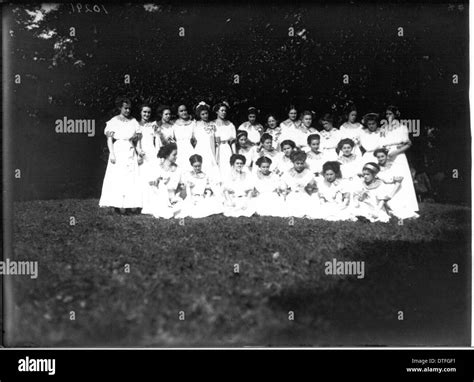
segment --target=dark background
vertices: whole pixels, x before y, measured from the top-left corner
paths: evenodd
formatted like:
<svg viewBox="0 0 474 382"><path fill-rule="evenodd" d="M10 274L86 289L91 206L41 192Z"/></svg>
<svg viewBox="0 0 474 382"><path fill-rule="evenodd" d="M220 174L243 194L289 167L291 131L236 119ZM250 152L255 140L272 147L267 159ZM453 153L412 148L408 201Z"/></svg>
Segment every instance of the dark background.
<svg viewBox="0 0 474 382"><path fill-rule="evenodd" d="M232 107L230 118L236 125L245 120L245 110L250 106L260 107L262 115L271 111L285 119L285 107L292 101L301 109L309 108L316 111L317 119L326 112L341 114L349 102L357 104L360 116L368 112L383 112L387 104L399 105L403 119L420 119L422 135L412 138L414 145L409 153L410 162L418 172L426 172L437 186L436 201L470 204L470 137L468 91L468 4L458 3L411 4L396 3L376 4L350 3L283 5L243 4L239 5L185 4L180 6L163 4L145 9L144 4L108 5L86 9L84 3L80 12L70 4L63 4L49 11L39 5L14 5L4 8L4 31L10 54L5 60L10 60L11 96L4 100L13 113L7 127L12 133L13 166L22 170L21 179L14 179L15 200L99 197L107 158L103 131L106 121L114 115L114 101L118 95L128 95L136 103L148 99L156 105L185 102L192 107L202 100L212 104L223 99L228 100ZM86 134L56 134L55 121L65 116L70 119L96 119L96 136L89 139ZM21 74L22 84L14 84L14 74ZM131 85L125 85L123 79L125 74L131 75ZM185 27L185 37L178 37L178 27ZM288 37L288 27L295 28L295 37ZM240 75L240 84L233 84L234 73ZM349 74L350 84L343 84L343 74ZM459 169L459 178L452 179L453 169ZM70 27L75 27L76 37L69 37ZM460 77L457 85L452 83L453 73ZM404 29L404 37L397 36L399 26ZM41 37L50 31L55 31L51 38Z"/></svg>

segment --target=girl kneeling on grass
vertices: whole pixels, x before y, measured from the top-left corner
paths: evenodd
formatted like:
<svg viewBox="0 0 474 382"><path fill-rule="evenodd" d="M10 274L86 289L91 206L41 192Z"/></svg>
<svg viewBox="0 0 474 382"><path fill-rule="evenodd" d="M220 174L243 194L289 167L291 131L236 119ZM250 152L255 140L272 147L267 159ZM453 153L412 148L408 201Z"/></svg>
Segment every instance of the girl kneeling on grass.
<svg viewBox="0 0 474 382"><path fill-rule="evenodd" d="M333 221L344 220L356 220L351 213L349 208L350 194L346 188L346 184L341 178L340 162L335 161L329 161L324 163L322 172L323 177L318 179L318 193L320 205L318 212L318 217L322 219Z"/></svg>
<svg viewBox="0 0 474 382"><path fill-rule="evenodd" d="M317 187L314 175L307 167L306 162L307 154L302 151L294 151L291 155L291 159L294 167L282 175L282 179L286 204L286 209L288 212L289 216L304 218L302 217L314 218L317 216L317 212L319 205L319 199L317 193Z"/></svg>
<svg viewBox="0 0 474 382"><path fill-rule="evenodd" d="M219 197L218 186L211 183L210 179L202 170L203 159L199 154L194 154L188 159L192 167L192 170L183 174L182 179L183 183L186 188L186 197L182 205L182 209L177 215L178 218L190 217L193 218L201 218L216 214L223 213L222 202Z"/></svg>
<svg viewBox="0 0 474 382"><path fill-rule="evenodd" d="M353 214L360 220L374 222L388 222L390 218L387 212L386 203L390 199L393 194L385 183L376 176L380 171L379 165L372 162L370 162L364 165L362 173L363 175L363 180L354 195L353 200Z"/></svg>
<svg viewBox="0 0 474 382"><path fill-rule="evenodd" d="M264 156L256 160L256 165L258 169L255 173L254 180L254 194L255 196L252 201L254 205L257 214L263 216L272 216L283 217L287 216L285 209L284 197L282 195L281 184L280 177L271 171L272 160L269 158Z"/></svg>
<svg viewBox="0 0 474 382"><path fill-rule="evenodd" d="M176 164L177 154L177 146L173 143L169 143L159 149L158 157L163 159L162 163L158 166L154 177L155 181L150 181L150 187L152 187L153 192L148 204L144 206L142 213L147 214L151 214L155 217L168 219L176 216L180 211L182 203L182 199L179 193L181 189L180 184L181 178Z"/></svg>
<svg viewBox="0 0 474 382"><path fill-rule="evenodd" d="M238 154L233 154L230 158L231 171L223 183L223 191L225 199L224 204L224 215L231 217L238 217L242 216L249 217L253 215L255 211L251 199L252 197L253 185L250 173L244 170L246 160L245 156Z"/></svg>

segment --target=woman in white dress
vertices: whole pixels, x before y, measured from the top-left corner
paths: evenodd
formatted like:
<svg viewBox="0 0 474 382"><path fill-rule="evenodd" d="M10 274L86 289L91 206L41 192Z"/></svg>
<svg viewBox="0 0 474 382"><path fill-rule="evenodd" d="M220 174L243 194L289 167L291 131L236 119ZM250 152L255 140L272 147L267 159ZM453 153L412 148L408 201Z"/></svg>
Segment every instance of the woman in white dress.
<svg viewBox="0 0 474 382"><path fill-rule="evenodd" d="M340 133L338 129L334 127L334 117L330 114L326 113L319 121L323 129L319 133L321 137L320 147L322 152L323 152L325 161L337 161L337 155L336 149L340 140Z"/></svg>
<svg viewBox="0 0 474 382"><path fill-rule="evenodd" d="M213 110L217 113L217 118L213 122L216 127L216 141L217 145L216 152L216 157L220 172L221 178L227 177L230 172L230 158L234 152L236 154L236 147L235 143L236 137L236 129L232 122L226 119L229 108L228 103L222 102L214 106Z"/></svg>
<svg viewBox="0 0 474 382"><path fill-rule="evenodd" d="M278 123L278 121L275 115L270 113L267 117L266 127L265 132L271 135L273 139L272 146L278 151L280 151L279 138L281 135L282 130Z"/></svg>
<svg viewBox="0 0 474 382"><path fill-rule="evenodd" d="M151 196L151 190L148 183L153 180L159 161L157 157L158 152L161 145L161 141L157 133L156 134L157 128L156 122L151 122L151 106L145 103L140 106L140 113L141 119L139 123L141 132L140 137L137 143L137 150L141 159L141 163L139 167L142 191L143 204L148 205L148 200Z"/></svg>
<svg viewBox="0 0 474 382"><path fill-rule="evenodd" d="M186 105L182 104L177 107L178 119L174 121L173 127L174 135L178 149L178 154L177 163L178 167L181 171L189 166L189 157L195 153L194 148L192 144L194 130L194 126L195 122L191 118L188 112Z"/></svg>
<svg viewBox="0 0 474 382"><path fill-rule="evenodd" d="M229 160L231 168L223 183L224 203L224 215L231 217L250 217L255 213L254 204L252 200L253 182L251 174L244 170L246 158L242 155L238 154L232 154Z"/></svg>
<svg viewBox="0 0 474 382"><path fill-rule="evenodd" d="M375 149L374 155L377 159L380 170L377 176L386 184L393 185L393 189L396 191L392 197L387 203L388 208L393 215L400 219L415 219L420 217L410 205L410 195L409 197L411 179L406 179L403 175L403 166L388 158L388 149Z"/></svg>
<svg viewBox="0 0 474 382"><path fill-rule="evenodd" d="M276 150L273 146L273 139L271 135L265 132L260 139L260 143L255 149L255 154L252 159L254 163L253 168L254 172L258 170L258 166L256 165L256 161L260 158L265 157L270 158L272 162L270 168L271 171L274 171L277 165L278 160L280 159L281 153Z"/></svg>
<svg viewBox="0 0 474 382"><path fill-rule="evenodd" d="M348 138L355 142L354 150L354 154L361 158L362 154L360 148L360 137L363 129L363 125L357 121L357 108L353 105L348 108L345 115L347 120L341 125L339 130L341 139Z"/></svg>
<svg viewBox="0 0 474 382"><path fill-rule="evenodd" d="M156 133L160 138L161 143L160 147L166 144L171 143L176 143L175 137L174 135L173 124L171 120L171 107L164 105L158 106L157 112Z"/></svg>
<svg viewBox="0 0 474 382"><path fill-rule="evenodd" d="M254 107L249 107L248 110L248 121L244 122L239 126L238 131L246 131L248 135L249 142L253 145L259 145L261 136L263 133L263 126L257 122L258 110Z"/></svg>
<svg viewBox="0 0 474 382"><path fill-rule="evenodd" d="M245 170L250 173L252 170L254 158L256 157L256 147L251 144L248 139L248 133L245 131L238 131L237 133L236 146L237 154L244 155L246 159L245 166Z"/></svg>
<svg viewBox="0 0 474 382"><path fill-rule="evenodd" d="M183 201L180 194L181 186L181 175L176 164L177 156L177 147L175 143L170 143L161 147L158 154L162 161L156 169L154 180L149 183L150 187L152 188L151 197L147 200L147 204L143 206L142 214L150 214L157 218L162 218L169 219L177 216L181 210Z"/></svg>
<svg viewBox="0 0 474 382"><path fill-rule="evenodd" d="M313 134L318 133L318 130L314 127L312 126L315 113L312 111L306 110L302 112L300 117L301 121L301 129L307 134Z"/></svg>
<svg viewBox="0 0 474 382"><path fill-rule="evenodd" d="M307 154L307 163L309 168L316 178L322 174L322 168L324 163L324 153L320 149L320 136L317 132L309 135L307 139L308 147L309 145L310 150Z"/></svg>
<svg viewBox="0 0 474 382"><path fill-rule="evenodd" d="M264 156L257 159L255 164L257 169L254 175L254 187L255 191L253 201L256 213L261 216L270 216L283 217L287 216L287 212L285 211L286 205L282 193L282 185L280 179L280 177L271 171L272 160L269 158Z"/></svg>
<svg viewBox="0 0 474 382"><path fill-rule="evenodd" d="M364 127L361 133L360 138L361 147L364 152L362 156L362 163L364 164L369 162L373 162L374 158L373 154L376 149L382 148L384 144L379 123L379 114L375 113L369 113L364 116L362 120Z"/></svg>
<svg viewBox="0 0 474 382"><path fill-rule="evenodd" d="M360 171L363 165L361 156L360 158L354 153L355 149L355 143L352 139L348 138L344 138L339 142L337 150L338 154L338 161L341 165L341 173L342 177L349 191L353 192L355 187L360 183L359 175Z"/></svg>
<svg viewBox="0 0 474 382"><path fill-rule="evenodd" d="M275 173L280 176L287 172L293 168L293 163L291 159L291 154L297 149L294 141L290 140L285 140L280 143L281 151L280 156L277 160L276 168L275 169Z"/></svg>
<svg viewBox="0 0 474 382"><path fill-rule="evenodd" d="M412 179L410 167L405 153L412 146L409 136L408 128L399 122L400 113L397 107L392 105L387 107L386 113L387 123L382 130L382 132L384 147L388 149L388 158L396 163L400 168L402 172L401 175L405 179L404 194L407 200L407 207L414 211L418 211L419 209L415 190Z"/></svg>
<svg viewBox="0 0 474 382"><path fill-rule="evenodd" d="M286 207L285 209L290 216L301 218L314 218L318 216L319 204L319 199L317 193L317 187L316 180L313 173L307 167L306 162L307 154L300 150L291 153L291 159L293 163L293 168L283 174L281 179L283 185Z"/></svg>
<svg viewBox="0 0 474 382"><path fill-rule="evenodd" d="M374 222L388 222L390 219L387 209L386 202L390 200L394 190L390 188L381 180L377 176L381 168L375 162L370 162L365 164L362 170L363 178L356 192L354 192L352 202L352 213L360 220Z"/></svg>
<svg viewBox="0 0 474 382"><path fill-rule="evenodd" d="M202 171L202 167L204 159L201 155L195 154L190 157L189 161L192 167L192 170L183 174L182 181L186 189L186 197L182 205L181 212L176 216L179 218L189 217L194 218L202 218L223 212L222 200L220 197L220 187L215 183Z"/></svg>
<svg viewBox="0 0 474 382"><path fill-rule="evenodd" d="M317 217L322 219L331 221L350 220L356 220L356 218L352 215L349 207L350 199L350 191L345 187L346 185L341 176L340 163L336 161L329 161L324 163L322 171L322 177L318 178L317 186L319 199L319 208L317 212Z"/></svg>
<svg viewBox="0 0 474 382"><path fill-rule="evenodd" d="M281 134L279 138L279 142L280 146L284 140L292 140L295 144L298 149L302 149L306 147L307 143L307 137L308 131L302 124L301 120L297 118L298 114L297 110L294 106L290 106L288 110L288 114L289 118L280 124L281 130Z"/></svg>
<svg viewBox="0 0 474 382"><path fill-rule="evenodd" d="M219 169L216 158L216 144L215 140L216 132L216 128L215 124L209 121L210 106L202 102L196 107L196 122L194 128L194 137L196 140L195 152L202 157L202 168L204 173L211 178L214 182L218 182L220 177Z"/></svg>
<svg viewBox="0 0 474 382"><path fill-rule="evenodd" d="M114 207L116 212L123 213L133 212L142 207L142 189L140 185L138 157L133 141L140 135L140 127L136 119L131 117L131 102L129 99L120 97L116 103L121 113L107 122L104 133L107 137L107 143L109 151L109 158L103 184L101 196L99 203L99 207Z"/></svg>

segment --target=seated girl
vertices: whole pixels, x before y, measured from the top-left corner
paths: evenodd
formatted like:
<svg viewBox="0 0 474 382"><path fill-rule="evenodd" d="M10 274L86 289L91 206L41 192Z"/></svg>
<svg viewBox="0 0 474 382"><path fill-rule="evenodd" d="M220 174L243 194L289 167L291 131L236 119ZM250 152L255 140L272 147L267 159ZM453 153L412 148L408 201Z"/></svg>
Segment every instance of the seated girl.
<svg viewBox="0 0 474 382"><path fill-rule="evenodd" d="M251 199L252 197L253 185L250 173L244 170L246 160L245 156L238 154L232 154L230 160L231 170L226 179L225 177L223 184L224 202L224 216L237 217L243 216L250 217L255 213Z"/></svg>
<svg viewBox="0 0 474 382"><path fill-rule="evenodd" d="M336 161L329 161L324 163L322 171L323 177L318 179L318 189L319 203L320 205L317 216L322 219L333 221L344 220L356 220L351 214L349 206L350 198L350 194L346 189L343 181L341 177L340 163Z"/></svg>
<svg viewBox="0 0 474 382"><path fill-rule="evenodd" d="M374 151L374 155L377 159L380 170L378 177L380 179L385 183L393 186L393 197L386 203L390 213L399 219L414 219L420 216L410 207L411 179L405 179L402 175L404 172L400 165L393 161L388 159L388 149L378 149Z"/></svg>
<svg viewBox="0 0 474 382"><path fill-rule="evenodd" d="M282 194L280 177L271 171L272 160L269 158L264 156L257 159L256 164L257 170L254 177L254 194L253 203L257 214L263 216L274 216L283 217L287 216L285 209L286 205Z"/></svg>
<svg viewBox="0 0 474 382"><path fill-rule="evenodd" d="M176 164L177 154L177 147L175 143L170 143L161 147L157 157L164 159L156 168L156 172L153 180L148 183L152 189L150 196L146 204L143 205L142 214L151 214L155 217L168 219L176 216L180 212L182 201L180 194L181 177Z"/></svg>
<svg viewBox="0 0 474 382"><path fill-rule="evenodd" d="M306 162L307 154L299 150L291 153L291 159L293 163L293 167L282 175L282 180L284 191L287 212L289 216L302 218L304 217L313 218L317 216L317 212L319 205L319 199L317 193L317 187L314 175L307 167Z"/></svg>
<svg viewBox="0 0 474 382"><path fill-rule="evenodd" d="M194 218L201 218L216 214L223 213L222 202L219 197L220 193L217 184L212 184L209 178L202 170L203 159L200 155L196 154L190 157L189 160L192 167L192 170L183 174L182 180L186 189L186 197L182 205L181 212L176 216L179 218L189 217Z"/></svg>
<svg viewBox="0 0 474 382"><path fill-rule="evenodd" d="M364 165L362 173L363 175L363 179L358 188L353 194L352 207L353 214L360 220L367 220L371 222L388 222L390 217L387 211L386 202L391 199L391 191L385 183L376 176L380 171L379 165L372 162L370 162Z"/></svg>
<svg viewBox="0 0 474 382"><path fill-rule="evenodd" d="M281 142L281 152L276 164L275 169L275 173L280 176L288 171L293 168L293 163L291 160L291 155L296 149L295 143L291 140L285 140Z"/></svg>

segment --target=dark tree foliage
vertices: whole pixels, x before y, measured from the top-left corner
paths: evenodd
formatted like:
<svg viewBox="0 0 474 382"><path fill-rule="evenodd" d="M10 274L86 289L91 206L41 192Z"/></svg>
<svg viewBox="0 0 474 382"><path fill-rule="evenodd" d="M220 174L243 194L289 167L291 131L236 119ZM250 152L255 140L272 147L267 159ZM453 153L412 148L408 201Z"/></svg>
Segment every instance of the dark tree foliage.
<svg viewBox="0 0 474 382"><path fill-rule="evenodd" d="M293 102L301 109L313 109L318 117L329 111L341 116L348 105L355 102L361 115L367 112L383 112L388 103L398 105L404 118L421 120L421 136L412 138L414 145L410 153L410 161L417 171L432 174L443 173L446 181L454 169L459 169L459 178L449 182L448 200L467 201L470 168L468 95L468 4L335 4L330 5L283 6L256 4L229 5L189 4L179 6L151 4L86 5L11 6L7 13L11 71L22 75L22 85L13 85L12 103L14 114L15 164L25 170L26 177L19 190L19 198L98 196L105 164L101 159L105 141L102 134L105 123L114 113L114 99L120 95L127 95L137 104L146 100L156 105L185 103L193 108L201 99L212 104L225 99L232 105L231 119L235 124L242 123L248 106L258 106L263 116L271 111L284 120L286 106ZM57 135L54 130L54 121L63 116L96 120L96 137ZM459 83L453 84L453 74L458 75ZM349 83L343 83L343 75L349 75ZM130 85L124 82L125 75L130 75ZM185 36L178 35L182 26ZM295 35L289 36L290 26Z"/></svg>

